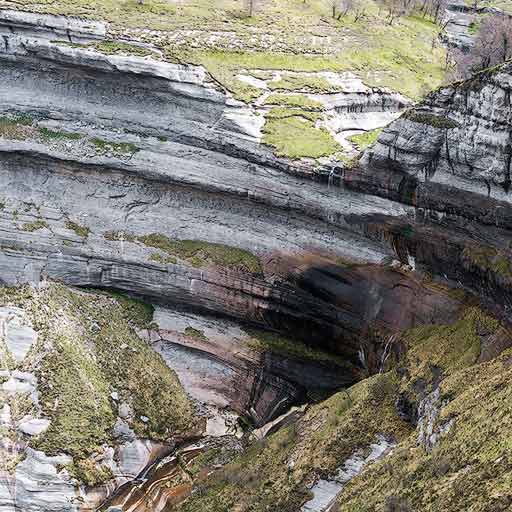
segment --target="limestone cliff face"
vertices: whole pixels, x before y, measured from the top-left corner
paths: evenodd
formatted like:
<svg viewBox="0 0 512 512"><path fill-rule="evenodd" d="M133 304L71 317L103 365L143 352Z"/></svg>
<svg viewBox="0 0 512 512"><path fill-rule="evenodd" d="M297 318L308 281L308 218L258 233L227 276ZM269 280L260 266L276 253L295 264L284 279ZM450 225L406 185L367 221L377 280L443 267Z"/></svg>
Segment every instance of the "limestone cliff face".
<svg viewBox="0 0 512 512"><path fill-rule="evenodd" d="M0 285L29 285L46 290L48 282L129 292L158 305L154 321L138 331L138 338L160 353L206 421L205 435L229 437L236 451L239 415L258 427L314 396L322 396L383 369L396 334L423 325L449 324L462 310L466 298L450 287L481 293L498 309L508 308L512 275L509 258L512 211L507 192L510 184L510 65L437 92L389 126L357 166L350 168L330 161L312 162L278 158L261 141L262 118L256 108L233 100L202 67L166 62L158 48L140 43L121 55L99 50L97 43L106 41L104 24L1 10L0 93ZM94 508L107 496L113 506L130 502L153 485L141 482L115 492L120 485L174 447L175 438L155 446L122 424L114 431L123 442L103 445L100 459L114 474L105 486L81 485L60 468L70 463L67 449L46 454L23 444L27 458L14 478L5 468L1 489L9 512L28 501L34 511L52 496L38 490L45 479L65 487L77 506L55 505L58 511ZM409 102L397 94L350 83L352 91L331 96L329 107L343 118L333 118L332 131L378 125L396 118ZM148 474L176 478L177 486L166 488L166 500L186 496L192 489L186 464L204 449L190 446L153 466ZM44 411L34 410L28 430L54 424ZM493 355L511 342L502 332L485 347ZM5 412L4 418L25 444L28 434ZM34 491L16 494L17 477ZM7 381L23 379L10 367L5 369ZM104 398L121 418L117 397ZM21 450L8 444L14 467ZM118 444L129 444L125 454Z"/></svg>
<svg viewBox="0 0 512 512"><path fill-rule="evenodd" d="M362 163L377 166L385 166L408 173L413 176L421 173L424 180L454 186L461 189L479 193L507 202L507 193L511 184L511 136L512 113L511 109L512 79L512 63L491 70L482 72L471 80L444 87L429 95L423 103L408 112L384 131L373 148L366 153Z"/></svg>
<svg viewBox="0 0 512 512"><path fill-rule="evenodd" d="M371 191L377 195L412 205L416 208L417 227L400 237L400 242L410 253L415 246L417 261L470 285L506 306L508 302L511 273L509 240L512 227L512 209L510 192L512 114L510 103L512 84L512 67L509 63L481 73L470 80L444 87L430 94L421 104L407 112L384 130L375 144L363 155L359 167L347 172L345 182L352 190Z"/></svg>

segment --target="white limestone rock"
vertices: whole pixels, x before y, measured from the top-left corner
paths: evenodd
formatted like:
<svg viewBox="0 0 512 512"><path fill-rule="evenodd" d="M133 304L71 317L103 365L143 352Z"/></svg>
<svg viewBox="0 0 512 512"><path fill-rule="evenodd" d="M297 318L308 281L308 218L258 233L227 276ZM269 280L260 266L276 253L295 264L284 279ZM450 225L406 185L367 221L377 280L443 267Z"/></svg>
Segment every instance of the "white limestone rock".
<svg viewBox="0 0 512 512"><path fill-rule="evenodd" d="M41 434L49 428L50 424L50 420L42 418L34 418L29 416L25 416L19 423L17 428L21 432L29 436L36 436Z"/></svg>
<svg viewBox="0 0 512 512"><path fill-rule="evenodd" d="M38 335L29 324L22 309L13 307L0 307L0 337L5 343L11 353L18 362L22 362L25 358L30 349L37 341Z"/></svg>
<svg viewBox="0 0 512 512"><path fill-rule="evenodd" d="M370 452L366 457L359 451L355 453L348 459L344 463L339 469L333 478L329 479L320 479L310 489L313 494L312 498L302 506L301 512L330 512L339 494L350 480L357 476L368 465L380 459L391 452L396 444L379 435L377 441L370 446Z"/></svg>
<svg viewBox="0 0 512 512"><path fill-rule="evenodd" d="M123 444L117 447L116 452L117 470L114 471L114 474L122 475L125 479L133 479L151 462L155 459L155 455L162 450L163 445L149 440L144 440L136 439L136 440Z"/></svg>
<svg viewBox="0 0 512 512"><path fill-rule="evenodd" d="M75 485L65 471L59 471L58 467L63 466L72 462L71 457L65 455L50 457L39 451L28 448L26 452L26 458L16 466L14 489L14 502L18 510L26 512L77 512L79 508L75 501L77 495Z"/></svg>

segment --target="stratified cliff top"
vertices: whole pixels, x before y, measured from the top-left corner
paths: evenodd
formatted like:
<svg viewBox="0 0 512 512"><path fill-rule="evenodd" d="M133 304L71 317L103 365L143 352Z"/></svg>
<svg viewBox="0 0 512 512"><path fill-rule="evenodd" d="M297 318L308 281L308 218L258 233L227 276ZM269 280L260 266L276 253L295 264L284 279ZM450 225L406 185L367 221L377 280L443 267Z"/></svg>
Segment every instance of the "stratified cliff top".
<svg viewBox="0 0 512 512"><path fill-rule="evenodd" d="M122 56L147 61L153 66L165 63L193 64L205 68L210 85L223 91L233 103L250 109L249 134L271 148L276 156L297 159L348 161L377 137L378 130L397 117L406 106L440 84L444 73L445 51L438 37L440 28L427 18L406 16L389 23L374 0L365 0L360 9L334 18L328 2L314 1L269 0L257 2L254 14L250 17L243 2L232 0L189 0L183 1L146 0L142 6L135 0L123 2L92 0L56 1L0 0L0 19L6 26L31 31L36 27L62 26L61 34L52 38L51 43L115 57ZM85 24L79 20L92 20Z"/></svg>
<svg viewBox="0 0 512 512"><path fill-rule="evenodd" d="M439 29L430 21L414 16L403 18L390 25L372 0L366 0L362 16L356 21L354 12L337 19L332 18L329 3L316 0L305 2L285 0L270 0L256 3L255 15L249 17L243 3L236 0L185 0L146 0L142 6L135 0L120 2L112 0L35 1L31 0L12 1L1 0L0 7L43 13L66 15L108 22L108 37L132 39L154 44L163 49L166 58L180 58L204 64L214 75L238 96L245 99L257 97L258 86L237 76L239 71L247 69L249 76L259 79L266 78L253 73L254 70L283 70L306 72L329 71L354 71L370 86L388 86L410 97L417 97L439 84L443 74L444 54L442 47L433 44ZM332 88L323 80L280 83L276 80L273 85L287 90L320 89ZM122 51L120 47L110 47L113 52Z"/></svg>

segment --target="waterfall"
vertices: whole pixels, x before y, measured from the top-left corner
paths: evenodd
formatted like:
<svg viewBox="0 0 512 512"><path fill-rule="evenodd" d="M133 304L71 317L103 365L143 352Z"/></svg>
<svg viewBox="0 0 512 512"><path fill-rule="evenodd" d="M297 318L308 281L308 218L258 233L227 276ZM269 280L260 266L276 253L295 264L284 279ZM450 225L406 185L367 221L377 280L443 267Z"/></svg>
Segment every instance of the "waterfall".
<svg viewBox="0 0 512 512"><path fill-rule="evenodd" d="M392 344L396 341L397 335L393 333L388 339L384 347L384 350L382 354L380 359L379 374L384 372L386 362L391 354L391 348Z"/></svg>
<svg viewBox="0 0 512 512"><path fill-rule="evenodd" d="M336 169L332 168L329 174L328 181L328 190L330 189L333 184L333 182L335 174L335 170Z"/></svg>

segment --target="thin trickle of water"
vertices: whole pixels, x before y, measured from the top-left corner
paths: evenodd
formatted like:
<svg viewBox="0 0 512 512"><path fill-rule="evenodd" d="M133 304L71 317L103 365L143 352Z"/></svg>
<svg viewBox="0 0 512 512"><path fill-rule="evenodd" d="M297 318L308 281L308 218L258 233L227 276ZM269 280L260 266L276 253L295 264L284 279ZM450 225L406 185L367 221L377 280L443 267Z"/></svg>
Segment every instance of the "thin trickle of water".
<svg viewBox="0 0 512 512"><path fill-rule="evenodd" d="M363 368L367 368L366 361L366 357L364 349L361 345L358 350L358 356L359 360L363 367Z"/></svg>
<svg viewBox="0 0 512 512"><path fill-rule="evenodd" d="M330 189L333 184L335 175L335 170L336 169L332 168L329 174L328 181L328 190Z"/></svg>
<svg viewBox="0 0 512 512"><path fill-rule="evenodd" d="M397 336L396 334L392 334L388 339L384 347L384 350L381 356L380 360L379 373L383 373L384 371L385 365L391 353L391 348L393 344L396 340Z"/></svg>

